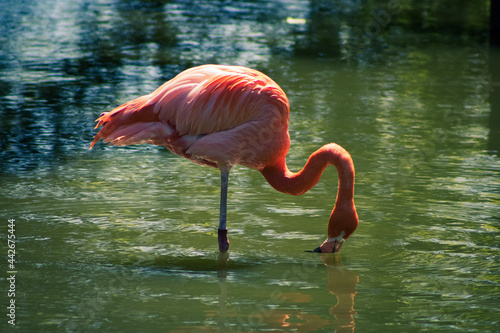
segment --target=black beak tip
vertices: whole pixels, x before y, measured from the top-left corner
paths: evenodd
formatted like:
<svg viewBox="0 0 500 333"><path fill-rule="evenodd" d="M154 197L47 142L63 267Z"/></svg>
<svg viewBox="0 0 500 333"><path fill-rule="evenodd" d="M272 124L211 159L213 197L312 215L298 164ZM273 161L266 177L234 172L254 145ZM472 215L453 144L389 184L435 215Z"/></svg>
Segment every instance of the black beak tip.
<svg viewBox="0 0 500 333"><path fill-rule="evenodd" d="M318 247L317 248L311 251L306 251L304 252L317 253L322 253L321 249L322 248Z"/></svg>
<svg viewBox="0 0 500 333"><path fill-rule="evenodd" d="M320 247L319 246L313 250L313 252L318 253L322 253L322 251Z"/></svg>

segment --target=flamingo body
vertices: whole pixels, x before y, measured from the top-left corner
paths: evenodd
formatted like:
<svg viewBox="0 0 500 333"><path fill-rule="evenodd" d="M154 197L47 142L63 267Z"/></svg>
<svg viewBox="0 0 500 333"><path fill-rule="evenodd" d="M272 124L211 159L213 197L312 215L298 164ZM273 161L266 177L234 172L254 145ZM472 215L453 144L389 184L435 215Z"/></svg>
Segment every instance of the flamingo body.
<svg viewBox="0 0 500 333"><path fill-rule="evenodd" d="M238 164L260 170L286 156L289 147L288 126L289 106L287 96L276 83L262 73L245 67L204 65L186 70L151 93L124 104L98 118L96 127L104 126L94 139L92 146L101 138L114 145L127 145L149 143L164 146L173 152L201 164L217 167L223 165L231 166ZM271 147L262 145L261 135Z"/></svg>
<svg viewBox="0 0 500 333"><path fill-rule="evenodd" d="M227 179L231 166L238 164L259 170L273 187L282 192L298 195L304 193L317 183L324 169L331 164L336 166L339 176L337 200L331 215L328 230L328 238L315 252L336 252L357 227L358 219L353 199L354 183L354 167L350 155L341 147L335 144L328 144L313 153L303 169L295 174L287 169L285 160L290 144L288 129L289 103L286 94L272 79L260 72L244 67L236 66L204 65L186 70L161 86L149 95L142 96L101 115L97 120L96 128L103 126L94 138L90 148L100 139L113 145L127 145L147 143L164 146L174 153L200 164L220 168L222 177L221 200L221 212L219 228L219 246L222 252L227 251L229 243L225 234Z"/></svg>

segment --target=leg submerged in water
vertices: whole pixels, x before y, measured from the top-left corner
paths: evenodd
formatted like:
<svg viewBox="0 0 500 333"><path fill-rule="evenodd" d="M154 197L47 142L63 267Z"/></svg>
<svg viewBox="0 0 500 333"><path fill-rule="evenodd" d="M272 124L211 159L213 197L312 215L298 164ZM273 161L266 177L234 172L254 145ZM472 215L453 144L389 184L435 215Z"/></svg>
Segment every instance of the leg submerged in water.
<svg viewBox="0 0 500 333"><path fill-rule="evenodd" d="M221 186L220 209L220 215L218 233L218 240L219 248L220 252L227 252L229 248L229 241L227 235L226 221L227 211L227 196L228 182L229 170L223 170L221 167Z"/></svg>

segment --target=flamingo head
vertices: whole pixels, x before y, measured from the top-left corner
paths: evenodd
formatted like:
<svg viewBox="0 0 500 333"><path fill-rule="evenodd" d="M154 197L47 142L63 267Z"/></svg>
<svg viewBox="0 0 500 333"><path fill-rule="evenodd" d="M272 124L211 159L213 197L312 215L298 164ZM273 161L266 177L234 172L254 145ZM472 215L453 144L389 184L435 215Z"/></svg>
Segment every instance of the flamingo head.
<svg viewBox="0 0 500 333"><path fill-rule="evenodd" d="M311 252L324 253L334 253L339 252L344 242L357 228L359 221L357 213L353 201L352 204L348 204L340 206L336 205L333 210L330 217L328 229L328 238L318 247Z"/></svg>

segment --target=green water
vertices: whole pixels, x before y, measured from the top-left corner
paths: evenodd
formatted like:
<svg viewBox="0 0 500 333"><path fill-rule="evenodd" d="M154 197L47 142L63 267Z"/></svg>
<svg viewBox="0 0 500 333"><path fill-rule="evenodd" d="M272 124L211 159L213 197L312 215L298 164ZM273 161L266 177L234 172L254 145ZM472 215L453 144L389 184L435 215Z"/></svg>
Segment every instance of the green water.
<svg viewBox="0 0 500 333"><path fill-rule="evenodd" d="M488 47L480 20L488 18L480 8L465 18L459 34L435 34L432 17L421 30L409 28L417 13L438 14L447 3L412 5L404 2L388 24L361 48L342 48L346 34L374 20L369 10L387 8L385 2L363 4L364 16L356 11L357 5L343 2L319 11L318 1L217 3L213 2L79 2L33 1L21 9L13 2L6 5L3 54L1 61L1 153L0 172L1 252L0 331L39 332L184 332L215 331L384 332L499 332L500 323L500 186L498 74L493 71L500 57ZM299 170L312 152L327 142L336 142L351 152L356 168L356 204L361 223L337 255L306 254L325 239L328 219L337 191L336 170L328 168L317 186L299 198L274 191L257 171L238 166L231 171L228 202L229 258L218 258L217 243L219 171L194 164L155 146L110 147L100 143L89 152L94 118L120 103L149 92L187 66L211 62L253 66L267 73L287 92L291 105L290 125L291 149L287 159L290 169ZM330 42L338 47L325 48L324 25L286 25L286 17L303 18L318 23L325 12L339 20L339 33ZM8 220L15 220L15 298L9 295ZM16 306L15 326L9 324L8 307L13 298Z"/></svg>

